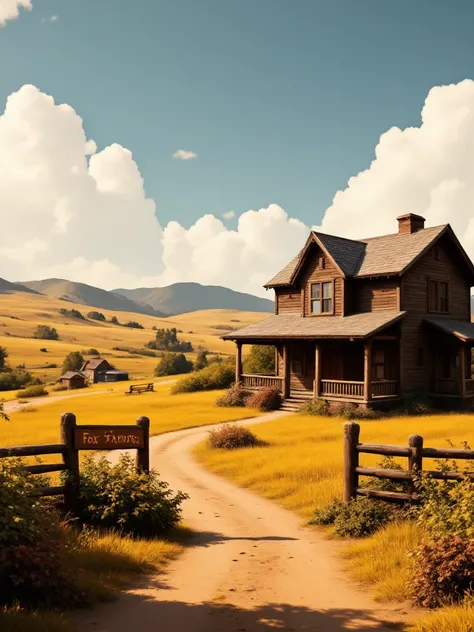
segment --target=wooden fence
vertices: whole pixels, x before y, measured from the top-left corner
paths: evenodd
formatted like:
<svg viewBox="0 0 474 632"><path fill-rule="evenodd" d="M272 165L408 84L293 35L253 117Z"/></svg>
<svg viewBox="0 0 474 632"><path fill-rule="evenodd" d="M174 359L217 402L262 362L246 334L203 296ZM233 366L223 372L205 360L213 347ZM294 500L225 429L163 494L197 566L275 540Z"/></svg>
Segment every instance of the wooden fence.
<svg viewBox="0 0 474 632"><path fill-rule="evenodd" d="M461 480L467 475L474 479L474 471L465 472L438 471L424 470L424 459L451 459L474 460L474 450L447 448L429 448L423 446L423 438L419 435L410 435L408 439L408 446L369 444L359 443L360 429L359 424L352 422L344 424L344 501L348 502L359 495L397 503L414 502L418 500L415 490L415 473L424 472L434 479L443 480ZM389 469L378 467L364 467L359 465L359 454L374 454L382 456L406 457L408 461L407 470ZM359 485L360 476L397 481L405 481L407 485L407 492L399 492L367 489Z"/></svg>
<svg viewBox="0 0 474 632"><path fill-rule="evenodd" d="M77 425L75 415L71 413L66 413L61 416L60 429L60 443L56 444L23 446L0 448L0 458L17 457L37 457L56 454L61 456L62 463L25 465L24 469L32 474L45 474L57 472L65 472L64 484L60 486L52 486L36 489L36 495L42 497L63 496L65 510L72 513L76 510L79 496L80 468L79 463L79 450L99 450L136 449L136 466L138 471L149 472L149 430L150 420L146 417L138 418L135 426L131 425Z"/></svg>

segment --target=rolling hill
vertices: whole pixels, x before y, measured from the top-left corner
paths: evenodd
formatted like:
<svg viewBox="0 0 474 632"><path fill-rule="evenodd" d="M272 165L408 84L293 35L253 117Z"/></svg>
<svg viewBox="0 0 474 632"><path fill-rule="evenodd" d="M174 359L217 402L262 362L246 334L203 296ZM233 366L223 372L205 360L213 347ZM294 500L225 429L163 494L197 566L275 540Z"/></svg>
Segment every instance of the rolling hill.
<svg viewBox="0 0 474 632"><path fill-rule="evenodd" d="M206 309L236 309L244 311L265 312L273 312L274 308L273 301L245 293L238 292L221 286L206 286L196 283L177 283L166 287L156 288L142 288L129 290L125 289L117 289L112 291L129 299L140 305L152 307L156 311L167 315L171 315Z"/></svg>
<svg viewBox="0 0 474 632"><path fill-rule="evenodd" d="M208 309L226 309L268 313L273 312L273 301L248 294L237 292L221 286L204 286L197 283L177 283L166 287L158 288L120 289L109 291L85 284L54 278L42 280L22 282L24 291L34 291L54 298L92 307L102 309L131 312L157 316L167 316ZM21 291L19 285L16 291Z"/></svg>
<svg viewBox="0 0 474 632"><path fill-rule="evenodd" d="M38 293L34 289L15 283L10 282L0 277L0 294L10 294L15 292Z"/></svg>

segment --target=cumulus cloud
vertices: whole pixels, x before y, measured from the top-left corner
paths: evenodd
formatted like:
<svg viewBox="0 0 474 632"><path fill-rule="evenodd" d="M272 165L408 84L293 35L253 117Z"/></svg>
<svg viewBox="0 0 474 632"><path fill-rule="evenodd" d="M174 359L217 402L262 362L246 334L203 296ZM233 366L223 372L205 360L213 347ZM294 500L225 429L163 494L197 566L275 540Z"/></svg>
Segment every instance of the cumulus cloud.
<svg viewBox="0 0 474 632"><path fill-rule="evenodd" d="M33 9L31 0L0 0L0 26L4 26L7 21L16 19L19 15L21 8L29 10Z"/></svg>
<svg viewBox="0 0 474 632"><path fill-rule="evenodd" d="M129 150L115 143L99 151L95 142L87 138L80 116L68 105L60 105L33 86L24 86L8 98L5 112L0 119L0 273L10 280L25 280L33 278L63 277L107 288L165 285L173 282L188 281L224 285L238 290L265 295L261 285L291 259L305 242L309 227L276 204L241 214L233 231L217 217L207 213L188 228L174 220L162 229L156 216L155 201L146 198L140 171ZM474 257L474 81L465 81L455 85L433 88L428 94L422 112L420 126L404 129L392 128L382 135L375 149L375 158L368 168L349 180L347 187L336 194L319 227L322 231L356 238L396 231L395 215L411 211L426 216L428 226L450 221L470 255ZM222 213L222 219L229 219L231 211Z"/></svg>
<svg viewBox="0 0 474 632"><path fill-rule="evenodd" d="M198 157L198 155L194 152L182 149L180 149L173 153L173 159L183 160L185 161L195 159L199 158Z"/></svg>
<svg viewBox="0 0 474 632"><path fill-rule="evenodd" d="M222 217L225 219L232 219L236 214L234 210L229 210L229 211L222 213Z"/></svg>
<svg viewBox="0 0 474 632"><path fill-rule="evenodd" d="M474 81L466 80L456 84L432 88L428 94L421 113L421 126L402 129L394 127L382 134L375 149L375 158L366 170L349 179L346 189L336 193L331 206L325 213L321 227L326 232L353 237L370 236L396 231L395 216L408 212L416 213L425 217L428 225L451 224L470 254L474 258Z"/></svg>
<svg viewBox="0 0 474 632"><path fill-rule="evenodd" d="M59 20L59 16L55 14L56 15L52 15L48 18L42 18L42 23L50 22L51 23L57 22Z"/></svg>

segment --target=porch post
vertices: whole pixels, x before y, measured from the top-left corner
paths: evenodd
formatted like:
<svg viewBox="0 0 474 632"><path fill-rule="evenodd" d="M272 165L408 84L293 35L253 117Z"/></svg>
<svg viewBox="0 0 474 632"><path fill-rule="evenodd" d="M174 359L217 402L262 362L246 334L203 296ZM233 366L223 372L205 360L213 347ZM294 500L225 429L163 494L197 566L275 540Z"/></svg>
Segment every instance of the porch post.
<svg viewBox="0 0 474 632"><path fill-rule="evenodd" d="M462 341L459 352L460 376L461 386L460 390L461 396L464 399L466 396L466 344Z"/></svg>
<svg viewBox="0 0 474 632"><path fill-rule="evenodd" d="M316 342L315 347L315 369L314 392L314 398L315 400L319 399L320 395L320 388L321 366L321 349L320 344Z"/></svg>
<svg viewBox="0 0 474 632"><path fill-rule="evenodd" d="M235 377L235 381L237 385L241 383L242 379L242 344L239 340L236 343L236 362Z"/></svg>
<svg viewBox="0 0 474 632"><path fill-rule="evenodd" d="M364 401L368 403L371 399L371 386L372 378L371 380L372 366L372 339L367 339L364 344Z"/></svg>
<svg viewBox="0 0 474 632"><path fill-rule="evenodd" d="M285 399L289 397L290 393L290 358L287 343L283 343L283 363L284 367L283 372L283 396Z"/></svg>

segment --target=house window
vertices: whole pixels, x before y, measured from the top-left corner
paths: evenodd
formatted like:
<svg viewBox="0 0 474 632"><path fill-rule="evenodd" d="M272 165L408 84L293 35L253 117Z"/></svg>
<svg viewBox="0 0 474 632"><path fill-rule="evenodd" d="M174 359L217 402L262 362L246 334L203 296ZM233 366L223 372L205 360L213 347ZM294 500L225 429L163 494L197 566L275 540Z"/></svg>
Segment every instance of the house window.
<svg viewBox="0 0 474 632"><path fill-rule="evenodd" d="M311 284L311 313L315 315L322 314L333 313L333 282L319 282Z"/></svg>
<svg viewBox="0 0 474 632"><path fill-rule="evenodd" d="M428 308L430 312L449 313L449 290L447 282L439 281L429 280L428 285Z"/></svg>
<svg viewBox="0 0 474 632"><path fill-rule="evenodd" d="M381 380L385 379L385 354L384 350L379 349L374 352L372 366L372 378L376 380Z"/></svg>

